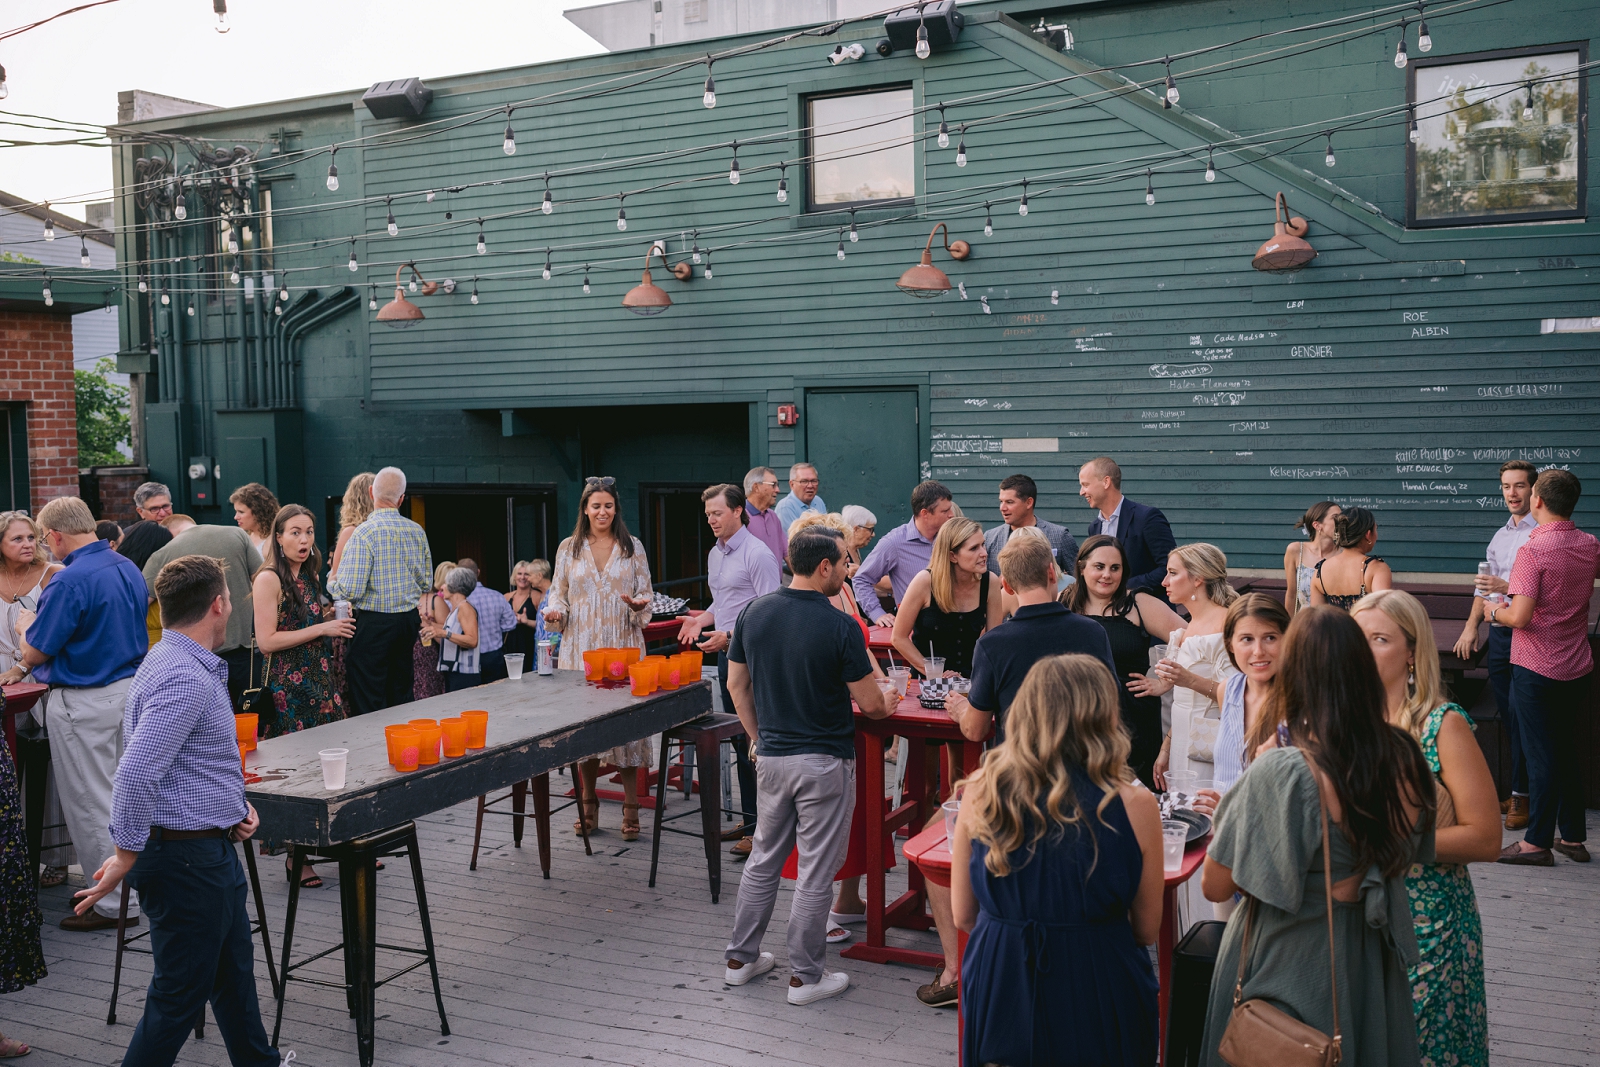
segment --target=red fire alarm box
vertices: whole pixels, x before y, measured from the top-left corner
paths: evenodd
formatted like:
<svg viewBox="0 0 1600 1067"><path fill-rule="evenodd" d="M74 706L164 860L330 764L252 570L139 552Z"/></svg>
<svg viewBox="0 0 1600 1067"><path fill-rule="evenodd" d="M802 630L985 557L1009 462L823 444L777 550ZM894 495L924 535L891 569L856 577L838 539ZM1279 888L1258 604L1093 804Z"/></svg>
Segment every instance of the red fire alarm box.
<svg viewBox="0 0 1600 1067"><path fill-rule="evenodd" d="M777 418L780 426L794 426L798 424L798 410L795 404L781 404L777 410Z"/></svg>

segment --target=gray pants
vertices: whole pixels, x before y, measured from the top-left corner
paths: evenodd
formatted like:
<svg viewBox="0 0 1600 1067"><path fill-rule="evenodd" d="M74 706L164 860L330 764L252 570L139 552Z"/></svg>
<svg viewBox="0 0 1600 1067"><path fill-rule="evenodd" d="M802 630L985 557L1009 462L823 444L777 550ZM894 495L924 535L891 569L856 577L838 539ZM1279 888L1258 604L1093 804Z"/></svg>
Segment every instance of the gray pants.
<svg viewBox="0 0 1600 1067"><path fill-rule="evenodd" d="M774 908L781 872L792 848L799 847L798 872L790 914L787 942L791 971L807 985L819 981L825 971L826 937L834 876L847 855L856 788L856 762L832 756L811 754L790 756L762 756L756 761L758 817L751 855L745 864L737 899L734 930L725 958L748 964L755 961Z"/></svg>
<svg viewBox="0 0 1600 1067"><path fill-rule="evenodd" d="M116 851L109 831L113 781L123 749L122 719L131 677L98 688L52 688L47 716L52 761L65 811L65 820L89 887L95 886L94 872ZM121 900L118 891L104 896L93 909L103 916L116 917ZM128 916L138 915L138 893L130 892Z"/></svg>

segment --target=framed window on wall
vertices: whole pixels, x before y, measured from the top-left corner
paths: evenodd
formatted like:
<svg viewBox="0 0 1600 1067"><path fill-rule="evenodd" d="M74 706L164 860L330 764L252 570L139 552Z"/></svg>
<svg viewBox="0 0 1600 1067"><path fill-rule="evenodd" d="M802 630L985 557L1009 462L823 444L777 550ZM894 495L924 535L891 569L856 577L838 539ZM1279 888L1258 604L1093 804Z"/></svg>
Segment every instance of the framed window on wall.
<svg viewBox="0 0 1600 1067"><path fill-rule="evenodd" d="M820 95L806 98L805 105L811 163L808 169L807 210L878 206L911 200L916 196L914 106L912 87L905 85L841 94Z"/></svg>
<svg viewBox="0 0 1600 1067"><path fill-rule="evenodd" d="M1584 217L1586 189L1587 43L1575 43L1412 60L1408 73L1409 98L1417 128L1408 143L1407 224L1412 227L1457 226Z"/></svg>

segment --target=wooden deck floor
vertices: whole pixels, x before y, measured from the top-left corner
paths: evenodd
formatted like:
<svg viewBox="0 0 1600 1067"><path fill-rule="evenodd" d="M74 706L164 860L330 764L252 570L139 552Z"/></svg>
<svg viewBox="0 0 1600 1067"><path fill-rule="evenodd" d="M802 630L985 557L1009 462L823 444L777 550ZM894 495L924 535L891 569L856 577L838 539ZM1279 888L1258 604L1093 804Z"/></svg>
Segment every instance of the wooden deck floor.
<svg viewBox="0 0 1600 1067"><path fill-rule="evenodd" d="M786 1004L783 936L790 895L781 892L767 944L779 957L779 968L751 988L729 989L720 981L721 955L731 922L739 869L730 865L721 904L712 906L696 841L667 838L657 889L648 889L649 840L626 846L613 832L598 837L592 859L569 831L556 834L551 881L541 880L530 826L523 850L509 849L509 822L501 819L486 829L486 842L496 846L468 873L473 811L463 807L439 813L419 824L452 1037L440 1037L425 968L378 991L377 1062L386 1065L603 1063L671 1067L715 1065L954 1064L955 1014L921 1007L913 992L928 975L912 968L839 961L854 983L849 993L804 1009ZM1493 1062L1498 1065L1600 1063L1600 867L1559 862L1556 870L1474 867L1484 925ZM33 1045L36 1066L118 1063L142 1008L149 958L128 956L118 1025L104 1025L114 944L109 933L69 934L56 928L70 895L65 887L43 892L49 978L28 990L0 998L0 1029ZM281 1045L312 1067L356 1064L353 1025L333 990L298 984L291 988ZM420 945L410 880L400 863L380 875L380 940ZM328 889L303 892L296 954L332 944L337 936L337 897L330 876ZM274 861L264 859L263 877L277 951L288 887ZM187 1044L179 1063L221 1065L228 1059L213 1026L204 1040ZM258 983L270 1032L271 994L258 958ZM891 935L933 950L931 933ZM602 819L615 828L618 806L607 804ZM1600 838L1600 813L1591 813L1591 834ZM903 886L903 860L890 885Z"/></svg>

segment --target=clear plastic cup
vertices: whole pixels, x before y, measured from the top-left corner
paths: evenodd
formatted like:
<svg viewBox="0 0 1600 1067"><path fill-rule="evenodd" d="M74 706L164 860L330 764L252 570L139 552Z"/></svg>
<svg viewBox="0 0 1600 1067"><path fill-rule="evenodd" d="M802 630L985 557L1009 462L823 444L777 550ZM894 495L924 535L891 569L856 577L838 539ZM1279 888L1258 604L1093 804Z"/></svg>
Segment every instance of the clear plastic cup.
<svg viewBox="0 0 1600 1067"><path fill-rule="evenodd" d="M1184 822L1176 820L1162 820L1163 844L1163 861L1164 873L1170 875L1178 872L1182 866L1189 825Z"/></svg>
<svg viewBox="0 0 1600 1067"><path fill-rule="evenodd" d="M886 674L894 684L898 695L903 700L907 695L911 672L909 667L891 667Z"/></svg>
<svg viewBox="0 0 1600 1067"><path fill-rule="evenodd" d="M925 677L937 679L943 676L945 668L945 658L937 656L926 656L925 661L926 668Z"/></svg>
<svg viewBox="0 0 1600 1067"><path fill-rule="evenodd" d="M344 748L319 750L325 788L331 791L343 789L345 785L349 749Z"/></svg>
<svg viewBox="0 0 1600 1067"><path fill-rule="evenodd" d="M504 655L504 660L509 680L518 680L522 677L525 653L509 653Z"/></svg>
<svg viewBox="0 0 1600 1067"><path fill-rule="evenodd" d="M1171 808L1191 808L1199 782L1199 772L1186 771L1169 771L1165 775Z"/></svg>
<svg viewBox="0 0 1600 1067"><path fill-rule="evenodd" d="M955 827L961 804L959 798L952 798L941 805L947 840L953 840Z"/></svg>

